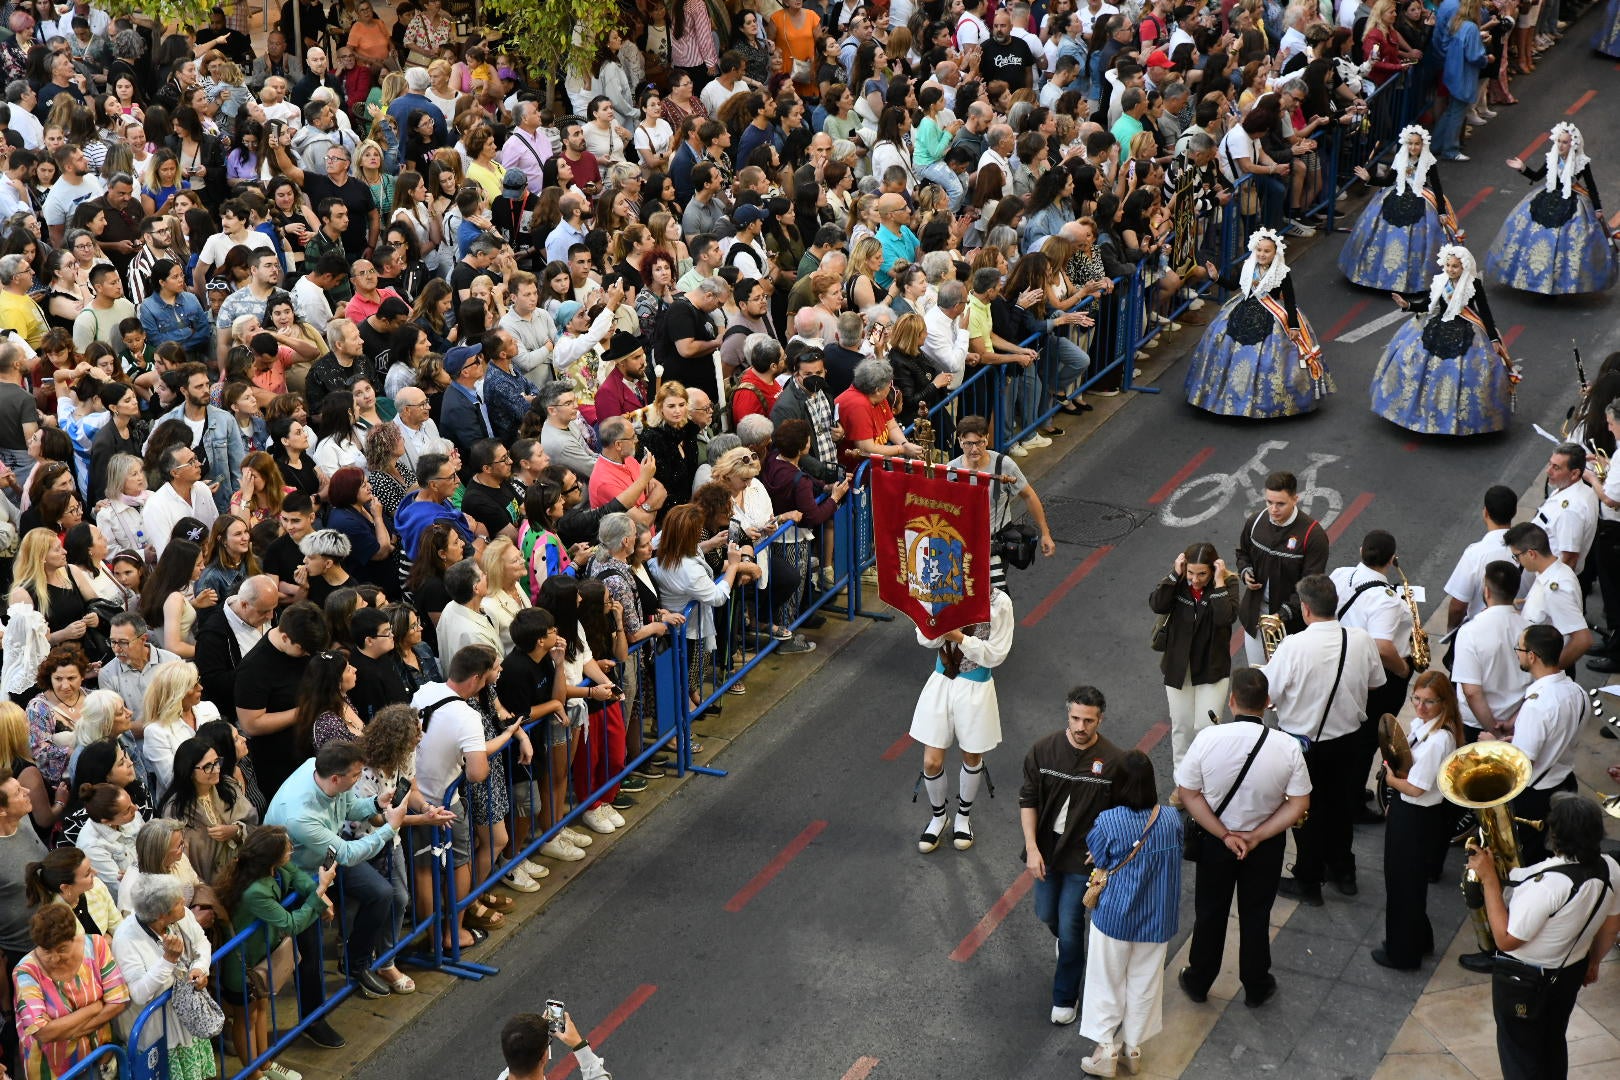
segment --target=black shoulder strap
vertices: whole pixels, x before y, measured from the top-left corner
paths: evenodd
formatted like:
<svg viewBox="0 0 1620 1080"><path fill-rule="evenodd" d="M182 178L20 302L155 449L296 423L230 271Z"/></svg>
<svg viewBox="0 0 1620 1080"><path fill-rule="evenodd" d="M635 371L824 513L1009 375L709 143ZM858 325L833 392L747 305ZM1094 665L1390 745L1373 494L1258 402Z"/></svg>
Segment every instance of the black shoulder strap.
<svg viewBox="0 0 1620 1080"><path fill-rule="evenodd" d="M1611 886L1607 859L1600 855L1595 864L1571 863L1547 867L1543 872L1556 872L1571 879L1571 891L1565 902L1554 913L1571 903L1580 889L1589 881L1598 880L1602 883L1596 902L1578 930L1558 968L1566 966L1582 934L1602 909L1604 900Z"/></svg>
<svg viewBox="0 0 1620 1080"><path fill-rule="evenodd" d="M423 733L425 734L429 726L432 716L443 706L451 702L462 701L460 697L452 695L422 709L419 714Z"/></svg>
<svg viewBox="0 0 1620 1080"><path fill-rule="evenodd" d="M1349 599L1338 609L1335 618L1341 620L1362 594L1381 585L1388 587L1388 582L1374 579L1356 587Z"/></svg>
<svg viewBox="0 0 1620 1080"><path fill-rule="evenodd" d="M1313 743L1319 739L1324 728L1338 689L1341 683L1347 657L1348 639L1347 630L1341 626L1341 648L1335 678L1320 721L1317 729L1312 738Z"/></svg>
<svg viewBox="0 0 1620 1080"><path fill-rule="evenodd" d="M1214 811L1217 818L1226 810L1237 792L1241 787L1252 765L1269 734L1270 729L1261 723L1261 734L1246 758L1233 784Z"/></svg>

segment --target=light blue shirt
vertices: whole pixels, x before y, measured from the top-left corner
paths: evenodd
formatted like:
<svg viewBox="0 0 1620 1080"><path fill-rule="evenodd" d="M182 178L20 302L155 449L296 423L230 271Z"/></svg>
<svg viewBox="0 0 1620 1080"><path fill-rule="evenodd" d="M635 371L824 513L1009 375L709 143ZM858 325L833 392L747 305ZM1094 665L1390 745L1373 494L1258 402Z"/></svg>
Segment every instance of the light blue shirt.
<svg viewBox="0 0 1620 1080"><path fill-rule="evenodd" d="M345 822L362 820L383 812L374 797L358 798L349 790L330 797L316 783L314 758L303 763L283 784L266 811L265 824L283 826L294 844L292 862L314 875L329 848L335 849L339 865L351 866L368 861L383 851L393 840L396 831L389 823L355 840L344 839L340 831Z"/></svg>
<svg viewBox="0 0 1620 1080"><path fill-rule="evenodd" d="M874 276L875 284L886 290L892 285L890 270L898 260L914 261L919 247L919 240L908 226L903 226L897 235L885 225L878 228L876 235L879 240L883 253L883 264Z"/></svg>
<svg viewBox="0 0 1620 1080"><path fill-rule="evenodd" d="M547 261L567 262L569 246L584 242L586 233L566 221L561 221L549 234L545 243Z"/></svg>

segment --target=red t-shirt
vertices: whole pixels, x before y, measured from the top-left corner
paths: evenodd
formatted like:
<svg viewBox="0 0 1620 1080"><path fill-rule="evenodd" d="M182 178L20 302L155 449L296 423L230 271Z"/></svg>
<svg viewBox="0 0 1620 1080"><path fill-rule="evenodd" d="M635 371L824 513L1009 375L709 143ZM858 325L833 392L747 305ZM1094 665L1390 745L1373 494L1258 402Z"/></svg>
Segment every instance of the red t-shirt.
<svg viewBox="0 0 1620 1080"><path fill-rule="evenodd" d="M843 427L844 437L839 446L841 463L845 469L853 473L861 463L860 452L854 448L858 441L871 440L882 446L889 443L889 426L895 417L887 398L874 406L866 394L851 386L836 398L834 405L836 422Z"/></svg>
<svg viewBox="0 0 1620 1080"><path fill-rule="evenodd" d="M592 470L588 492L590 505L593 509L602 507L628 488L639 478L640 462L632 457L627 457L623 463L616 463L603 456L599 456Z"/></svg>
<svg viewBox="0 0 1620 1080"><path fill-rule="evenodd" d="M737 391L733 393L732 401L733 421L739 421L748 415L759 414L769 416L779 395L781 388L774 380L749 368L742 374Z"/></svg>

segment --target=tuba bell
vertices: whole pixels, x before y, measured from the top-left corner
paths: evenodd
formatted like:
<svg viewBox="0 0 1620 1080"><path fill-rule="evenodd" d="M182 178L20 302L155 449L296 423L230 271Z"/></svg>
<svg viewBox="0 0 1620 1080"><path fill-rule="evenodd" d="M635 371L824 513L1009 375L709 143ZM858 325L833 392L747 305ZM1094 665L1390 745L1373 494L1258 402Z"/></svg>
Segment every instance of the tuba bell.
<svg viewBox="0 0 1620 1080"><path fill-rule="evenodd" d="M1509 804L1525 790L1533 776L1530 756L1509 743L1493 741L1465 745L1452 752L1440 766L1438 784L1442 796L1454 804L1474 811L1479 826L1477 839L1471 836L1466 844L1471 851L1482 844L1490 850L1500 879L1506 883L1509 871L1522 865L1514 829L1515 822L1539 829L1543 823L1513 817ZM1482 951L1495 952L1496 944L1487 920L1479 878L1471 869L1463 875L1462 890L1474 924L1476 938Z"/></svg>

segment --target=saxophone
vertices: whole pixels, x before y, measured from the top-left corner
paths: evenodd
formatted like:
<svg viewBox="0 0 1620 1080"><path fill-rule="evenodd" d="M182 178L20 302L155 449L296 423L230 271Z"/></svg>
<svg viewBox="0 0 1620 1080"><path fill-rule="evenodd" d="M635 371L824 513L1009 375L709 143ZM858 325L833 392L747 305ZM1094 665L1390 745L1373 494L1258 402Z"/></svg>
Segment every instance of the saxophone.
<svg viewBox="0 0 1620 1080"><path fill-rule="evenodd" d="M1418 608L1409 582L1396 557L1393 563L1401 578L1403 595L1410 610L1413 622L1410 645L1410 664L1413 671L1422 672L1430 667L1430 650L1428 636L1422 625L1422 618Z"/></svg>

